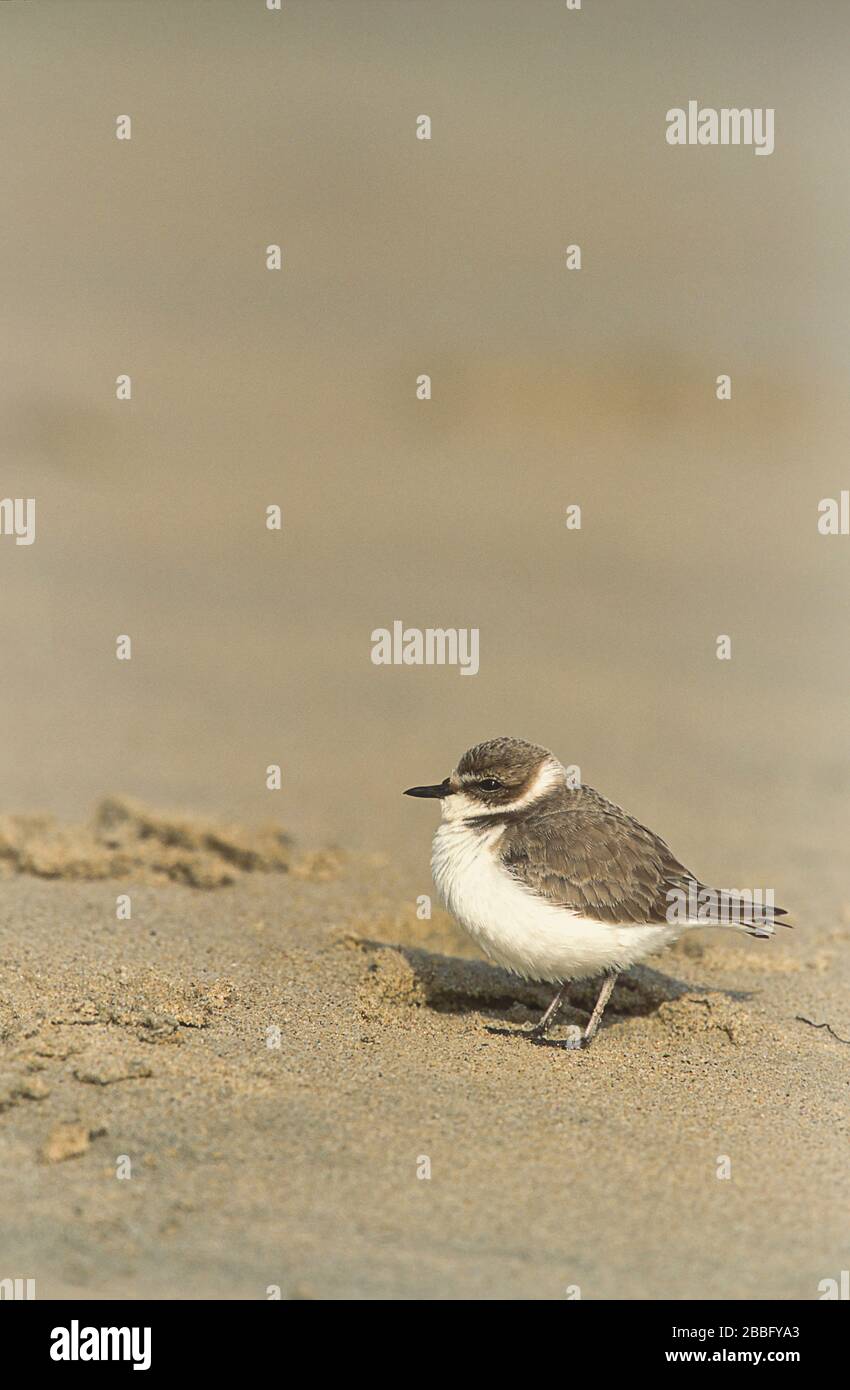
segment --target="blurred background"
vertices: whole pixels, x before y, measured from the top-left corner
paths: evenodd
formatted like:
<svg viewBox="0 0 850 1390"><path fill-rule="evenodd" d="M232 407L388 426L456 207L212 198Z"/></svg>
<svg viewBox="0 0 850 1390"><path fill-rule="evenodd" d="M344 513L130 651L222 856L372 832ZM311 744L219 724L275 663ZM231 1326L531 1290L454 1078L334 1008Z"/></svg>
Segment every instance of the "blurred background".
<svg viewBox="0 0 850 1390"><path fill-rule="evenodd" d="M0 542L1 808L83 816L104 792L125 791L158 805L283 822L303 838L391 852L422 892L433 815L399 797L406 785L443 778L469 743L506 733L541 742L662 834L707 878L833 895L848 815L848 539L818 535L817 503L848 486L847 269L850 10L842 0L648 0L566 7L561 0L286 0L279 14L259 0L74 0L73 4L4 3L0 52L3 181L2 496L37 498L37 543ZM667 146L666 110L688 103L775 108L776 152ZM479 627L481 672L372 665L370 633L398 618L408 626ZM283 271L265 269L267 244L283 246ZM114 399L118 374L132 375L132 402ZM282 791L265 790L267 764L282 765ZM281 505L283 532L265 529L265 508ZM718 374L732 375L732 401L715 400ZM132 636L132 662L116 661L115 638ZM564 269L568 244L582 246L581 272ZM565 507L582 506L582 531L565 529ZM432 376L433 400L416 400L418 374ZM732 637L732 661L716 660L717 635ZM132 141L114 138L120 114L132 116ZM432 118L431 142L414 138L419 114Z"/></svg>

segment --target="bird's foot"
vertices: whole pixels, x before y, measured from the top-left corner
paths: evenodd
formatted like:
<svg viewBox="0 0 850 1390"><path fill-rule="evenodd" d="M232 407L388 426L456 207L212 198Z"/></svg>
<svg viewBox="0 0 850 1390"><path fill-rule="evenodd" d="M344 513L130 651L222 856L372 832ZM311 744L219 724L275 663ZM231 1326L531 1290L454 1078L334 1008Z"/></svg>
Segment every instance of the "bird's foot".
<svg viewBox="0 0 850 1390"><path fill-rule="evenodd" d="M548 1037L548 1028L543 1028L538 1025L529 1030L524 1030L523 1034L530 1042L567 1050L580 1050L589 1045L590 1039L586 1038L582 1029L575 1025L569 1027L566 1038L556 1039Z"/></svg>

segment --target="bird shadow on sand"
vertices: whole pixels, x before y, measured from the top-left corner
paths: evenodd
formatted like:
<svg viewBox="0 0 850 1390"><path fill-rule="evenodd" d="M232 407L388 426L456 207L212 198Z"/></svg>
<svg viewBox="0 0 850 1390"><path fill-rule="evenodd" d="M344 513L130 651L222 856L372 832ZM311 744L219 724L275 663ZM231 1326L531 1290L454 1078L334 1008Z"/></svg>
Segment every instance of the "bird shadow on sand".
<svg viewBox="0 0 850 1390"><path fill-rule="evenodd" d="M425 1006L437 1012L452 1014L476 1013L494 1021L488 1032L509 1035L526 1032L540 1017L553 998L557 986L526 981L488 962L439 954L419 948L361 939L359 945L369 956L368 988L384 1007L412 1005ZM662 1006L702 992L740 1003L751 997L750 992L725 990L686 982L642 965L621 974L605 1015L606 1024L617 1017L651 1016ZM559 1015L559 1024L585 1024L596 1002L601 982L600 978L575 982L569 987Z"/></svg>

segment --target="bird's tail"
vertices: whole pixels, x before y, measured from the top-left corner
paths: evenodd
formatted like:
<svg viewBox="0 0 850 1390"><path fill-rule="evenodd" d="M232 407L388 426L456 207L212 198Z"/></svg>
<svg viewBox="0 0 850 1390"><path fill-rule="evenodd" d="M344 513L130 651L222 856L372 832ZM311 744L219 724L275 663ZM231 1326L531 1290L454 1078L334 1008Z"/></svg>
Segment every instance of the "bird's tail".
<svg viewBox="0 0 850 1390"><path fill-rule="evenodd" d="M695 920L693 916L689 918L691 925L712 926L744 932L751 936L764 939L774 937L776 926L793 927L793 923L786 919L789 911L775 905L772 900L772 892L729 889L713 889L698 883L697 888L698 909Z"/></svg>

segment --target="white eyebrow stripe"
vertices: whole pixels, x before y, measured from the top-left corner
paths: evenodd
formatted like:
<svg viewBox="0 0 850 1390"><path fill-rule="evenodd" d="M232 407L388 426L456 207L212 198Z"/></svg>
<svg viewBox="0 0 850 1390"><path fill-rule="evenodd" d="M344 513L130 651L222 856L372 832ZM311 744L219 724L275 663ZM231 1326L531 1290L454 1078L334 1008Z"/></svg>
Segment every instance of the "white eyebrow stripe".
<svg viewBox="0 0 850 1390"><path fill-rule="evenodd" d="M566 771L562 764L553 756L549 755L542 763L530 788L521 796L514 801L506 804L499 809L503 812L520 809L531 804L544 796L557 785L561 784L566 778Z"/></svg>

